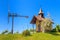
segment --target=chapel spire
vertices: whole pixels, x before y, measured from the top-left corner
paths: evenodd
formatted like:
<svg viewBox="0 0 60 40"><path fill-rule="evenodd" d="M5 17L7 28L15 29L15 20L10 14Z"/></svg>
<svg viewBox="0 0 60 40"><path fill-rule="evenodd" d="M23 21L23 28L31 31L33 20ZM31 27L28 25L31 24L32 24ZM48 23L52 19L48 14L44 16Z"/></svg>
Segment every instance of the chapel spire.
<svg viewBox="0 0 60 40"><path fill-rule="evenodd" d="M42 13L43 14L42 8L41 7L38 15L40 15Z"/></svg>
<svg viewBox="0 0 60 40"><path fill-rule="evenodd" d="M42 8L41 7L38 15L42 17L43 19L44 17L44 16Z"/></svg>

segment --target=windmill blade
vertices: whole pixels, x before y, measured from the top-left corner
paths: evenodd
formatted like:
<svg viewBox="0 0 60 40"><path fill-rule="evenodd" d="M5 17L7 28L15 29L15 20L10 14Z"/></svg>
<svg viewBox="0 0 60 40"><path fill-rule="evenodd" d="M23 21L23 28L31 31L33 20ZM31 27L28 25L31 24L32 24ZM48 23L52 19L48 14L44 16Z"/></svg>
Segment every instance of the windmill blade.
<svg viewBox="0 0 60 40"><path fill-rule="evenodd" d="M9 22L9 16L8 18L8 24Z"/></svg>
<svg viewBox="0 0 60 40"><path fill-rule="evenodd" d="M8 14L8 24L9 22L9 12Z"/></svg>
<svg viewBox="0 0 60 40"><path fill-rule="evenodd" d="M10 6L8 2L8 22L9 24L9 20L10 10Z"/></svg>
<svg viewBox="0 0 60 40"><path fill-rule="evenodd" d="M12 14L16 17L23 17L28 18L28 16L22 16L18 14Z"/></svg>
<svg viewBox="0 0 60 40"><path fill-rule="evenodd" d="M28 16L24 16L27 18L28 18Z"/></svg>
<svg viewBox="0 0 60 40"><path fill-rule="evenodd" d="M9 22L10 13L8 11L8 24Z"/></svg>
<svg viewBox="0 0 60 40"><path fill-rule="evenodd" d="M23 17L28 18L28 16L20 16L18 17Z"/></svg>
<svg viewBox="0 0 60 40"><path fill-rule="evenodd" d="M23 17L28 18L28 16L26 16L16 15L19 17Z"/></svg>

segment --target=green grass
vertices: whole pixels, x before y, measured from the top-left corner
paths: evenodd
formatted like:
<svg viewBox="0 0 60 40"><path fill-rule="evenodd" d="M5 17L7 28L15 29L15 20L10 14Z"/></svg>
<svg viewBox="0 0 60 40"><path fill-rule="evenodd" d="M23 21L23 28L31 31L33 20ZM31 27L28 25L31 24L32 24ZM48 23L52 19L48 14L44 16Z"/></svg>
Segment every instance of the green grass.
<svg viewBox="0 0 60 40"><path fill-rule="evenodd" d="M60 40L60 35L54 35L56 34L52 35L54 34L44 33L35 33L30 36L26 36L28 37L24 36L20 35L22 34L12 34L14 35L10 34L4 35L0 35L0 40Z"/></svg>

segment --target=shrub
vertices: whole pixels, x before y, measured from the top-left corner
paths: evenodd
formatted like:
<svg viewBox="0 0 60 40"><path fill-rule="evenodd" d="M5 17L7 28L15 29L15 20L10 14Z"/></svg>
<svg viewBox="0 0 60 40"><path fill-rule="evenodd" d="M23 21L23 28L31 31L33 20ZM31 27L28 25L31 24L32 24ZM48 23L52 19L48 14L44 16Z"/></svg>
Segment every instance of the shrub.
<svg viewBox="0 0 60 40"><path fill-rule="evenodd" d="M28 30L24 30L26 31L23 31L22 35L23 33L23 36L30 36L30 31Z"/></svg>
<svg viewBox="0 0 60 40"><path fill-rule="evenodd" d="M18 30L16 33L17 34L19 34Z"/></svg>
<svg viewBox="0 0 60 40"><path fill-rule="evenodd" d="M59 32L60 32L60 25L56 25L56 31Z"/></svg>
<svg viewBox="0 0 60 40"><path fill-rule="evenodd" d="M56 28L55 28L50 31L52 32L56 32Z"/></svg>
<svg viewBox="0 0 60 40"><path fill-rule="evenodd" d="M13 34L10 32L8 32L8 34Z"/></svg>
<svg viewBox="0 0 60 40"><path fill-rule="evenodd" d="M8 30L6 30L1 33L4 34L8 33Z"/></svg>
<svg viewBox="0 0 60 40"><path fill-rule="evenodd" d="M50 32L60 32L60 25L56 25L56 27Z"/></svg>

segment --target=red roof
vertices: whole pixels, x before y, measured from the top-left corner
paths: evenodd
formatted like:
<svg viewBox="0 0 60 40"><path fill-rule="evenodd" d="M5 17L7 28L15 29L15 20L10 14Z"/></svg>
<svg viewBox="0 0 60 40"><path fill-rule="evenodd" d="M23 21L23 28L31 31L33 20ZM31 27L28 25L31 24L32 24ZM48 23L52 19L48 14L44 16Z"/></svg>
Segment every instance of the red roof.
<svg viewBox="0 0 60 40"><path fill-rule="evenodd" d="M36 22L36 20L37 20L41 21L45 19L43 18L39 15L38 16L34 16L30 23L33 24L37 23Z"/></svg>

